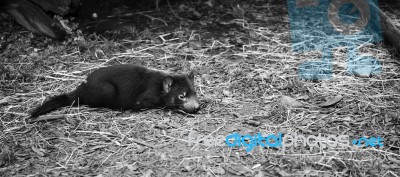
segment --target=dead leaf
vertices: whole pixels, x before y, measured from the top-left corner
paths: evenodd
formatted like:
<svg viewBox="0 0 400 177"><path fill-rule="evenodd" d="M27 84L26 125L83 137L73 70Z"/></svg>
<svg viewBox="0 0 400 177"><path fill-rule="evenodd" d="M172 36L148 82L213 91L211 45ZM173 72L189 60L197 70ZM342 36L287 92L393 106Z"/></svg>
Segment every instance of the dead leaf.
<svg viewBox="0 0 400 177"><path fill-rule="evenodd" d="M343 98L343 96L339 95L335 96L334 98L330 99L327 101L319 105L321 107L329 107L334 105L341 101Z"/></svg>
<svg viewBox="0 0 400 177"><path fill-rule="evenodd" d="M0 100L0 105L6 105L11 101L9 96L6 97Z"/></svg>
<svg viewBox="0 0 400 177"><path fill-rule="evenodd" d="M243 46L244 43L242 39L238 37L237 36L234 40L234 42L236 45L237 46Z"/></svg>
<svg viewBox="0 0 400 177"><path fill-rule="evenodd" d="M52 172L53 176L60 176L61 172L59 171L52 171L51 174Z"/></svg>
<svg viewBox="0 0 400 177"><path fill-rule="evenodd" d="M156 44L161 44L165 42L160 38L158 36L157 38L153 38L153 40L152 41Z"/></svg>
<svg viewBox="0 0 400 177"><path fill-rule="evenodd" d="M151 177L151 175L155 172L150 169L148 169L143 175L142 177Z"/></svg>
<svg viewBox="0 0 400 177"><path fill-rule="evenodd" d="M302 107L303 105L302 103L293 98L286 96L282 96L281 99L282 106L283 105L287 107L291 107L295 108Z"/></svg>
<svg viewBox="0 0 400 177"><path fill-rule="evenodd" d="M189 41L188 43L188 47L194 50L198 50L202 48L202 44L203 45L201 41Z"/></svg>
<svg viewBox="0 0 400 177"><path fill-rule="evenodd" d="M374 67L364 67L362 68L358 68L351 70L351 73L358 77L370 77L372 74L374 70Z"/></svg>
<svg viewBox="0 0 400 177"><path fill-rule="evenodd" d="M37 148L33 146L31 146L31 149L40 156L44 156L46 154L42 153L46 150L39 148Z"/></svg>
<svg viewBox="0 0 400 177"><path fill-rule="evenodd" d="M347 116L340 119L343 121L352 122L353 120L350 116Z"/></svg>
<svg viewBox="0 0 400 177"><path fill-rule="evenodd" d="M128 165L126 167L132 172L137 171L138 170L138 166L133 164Z"/></svg>
<svg viewBox="0 0 400 177"><path fill-rule="evenodd" d="M191 165L185 164L183 166L185 171L188 172L192 171L193 169L193 167L189 166Z"/></svg>
<svg viewBox="0 0 400 177"><path fill-rule="evenodd" d="M292 175L283 170L282 170L279 168L275 168L275 170L280 176L284 177L288 176L292 176Z"/></svg>
<svg viewBox="0 0 400 177"><path fill-rule="evenodd" d="M94 151L98 149L102 149L108 146L106 145L102 144L100 145L94 146L90 148L90 151Z"/></svg>
<svg viewBox="0 0 400 177"><path fill-rule="evenodd" d="M165 152L160 155L161 160L163 160L167 161L169 159Z"/></svg>
<svg viewBox="0 0 400 177"><path fill-rule="evenodd" d="M212 8L214 6L213 1L209 0L205 2L205 4Z"/></svg>
<svg viewBox="0 0 400 177"><path fill-rule="evenodd" d="M172 126L167 125L164 123L159 123L154 127L156 128L164 130L169 128Z"/></svg>
<svg viewBox="0 0 400 177"><path fill-rule="evenodd" d="M224 169L223 168L218 166L219 167L210 167L210 169L214 174L219 175L224 175L226 173Z"/></svg>
<svg viewBox="0 0 400 177"><path fill-rule="evenodd" d="M258 170L260 171L256 171L256 175L253 177L262 177L266 175L264 175L262 170Z"/></svg>
<svg viewBox="0 0 400 177"><path fill-rule="evenodd" d="M301 95L296 98L298 100L308 100L309 98L309 96L307 95Z"/></svg>
<svg viewBox="0 0 400 177"><path fill-rule="evenodd" d="M252 126L256 126L256 127L260 125L262 123L260 121L248 120L244 123L246 123Z"/></svg>
<svg viewBox="0 0 400 177"><path fill-rule="evenodd" d="M198 10L193 10L193 15L198 18L202 17L201 16L200 12L196 11Z"/></svg>
<svg viewBox="0 0 400 177"><path fill-rule="evenodd" d="M247 176L253 176L253 171L252 171L247 168L242 167L244 166L236 165L233 165L225 167L225 170L235 175L242 176L242 175Z"/></svg>
<svg viewBox="0 0 400 177"><path fill-rule="evenodd" d="M223 94L226 96L231 96L233 94L231 92L227 90L223 90Z"/></svg>
<svg viewBox="0 0 400 177"><path fill-rule="evenodd" d="M400 159L397 159L393 157L389 156L388 155L388 159L394 163L398 164L399 166L400 164Z"/></svg>

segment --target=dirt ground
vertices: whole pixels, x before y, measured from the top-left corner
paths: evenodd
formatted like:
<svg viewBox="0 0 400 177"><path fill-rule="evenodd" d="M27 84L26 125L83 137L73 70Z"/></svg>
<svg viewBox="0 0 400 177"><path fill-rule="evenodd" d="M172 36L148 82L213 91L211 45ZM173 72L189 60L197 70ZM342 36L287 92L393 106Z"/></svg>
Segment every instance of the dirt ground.
<svg viewBox="0 0 400 177"><path fill-rule="evenodd" d="M208 1L186 2L144 11L123 8L115 10L119 20L138 18L129 25L116 30L108 30L101 34L88 32L86 26L79 26L70 19L66 22L74 31L65 41L56 41L30 33L4 14L0 15L0 131L0 176L222 176L378 176L395 177L400 175L400 108L400 64L398 58L381 42L360 47L360 51L372 55L381 62L382 72L368 77L346 73L346 50L340 47L334 51L333 68L333 79L318 81L299 80L298 68L301 63L322 57L319 51L299 53L292 51L288 11L286 1L272 1L246 0L235 6L229 6ZM196 114L186 114L178 111L154 109L139 112L119 111L101 108L75 107L65 107L52 112L35 121L29 120L29 111L42 103L49 97L74 90L95 68L124 63L138 64L162 70L187 73L191 70L196 71L195 87L203 108ZM242 135L273 134L314 136L343 135L349 136L348 142L363 137L367 138L380 137L383 146L350 145L343 147L329 147L304 145L285 147L257 147L246 153L246 147L227 147L224 137L236 133ZM242 143L252 142L248 139Z"/></svg>

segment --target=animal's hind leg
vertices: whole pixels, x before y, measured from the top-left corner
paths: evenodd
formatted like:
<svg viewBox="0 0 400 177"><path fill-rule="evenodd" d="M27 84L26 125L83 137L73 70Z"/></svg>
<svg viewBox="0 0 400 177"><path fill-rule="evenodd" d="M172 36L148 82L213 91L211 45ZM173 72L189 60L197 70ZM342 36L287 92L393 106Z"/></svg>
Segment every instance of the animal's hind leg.
<svg viewBox="0 0 400 177"><path fill-rule="evenodd" d="M102 82L90 83L85 83L85 85L82 85L82 88L78 88L83 90L80 95L80 100L81 100L83 104L87 104L91 107L100 107L117 108L119 107L117 99L118 92L118 88L113 85L112 83L105 81Z"/></svg>

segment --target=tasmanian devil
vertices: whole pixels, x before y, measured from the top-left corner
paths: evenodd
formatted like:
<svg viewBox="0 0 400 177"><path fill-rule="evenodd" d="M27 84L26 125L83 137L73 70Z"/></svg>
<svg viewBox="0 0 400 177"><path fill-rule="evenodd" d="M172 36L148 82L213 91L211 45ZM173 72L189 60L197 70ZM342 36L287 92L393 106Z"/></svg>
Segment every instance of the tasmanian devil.
<svg viewBox="0 0 400 177"><path fill-rule="evenodd" d="M199 102L194 87L194 75L193 71L188 74L171 74L161 71L146 68L146 67L134 65L116 65L98 69L89 75L86 82L82 83L77 89L72 92L53 97L31 112L31 117L35 117L49 112L57 108L66 106L82 104L91 107L102 107L121 110L130 110L137 111L142 109L162 107L175 109L180 109L188 113L195 113L200 109Z"/></svg>

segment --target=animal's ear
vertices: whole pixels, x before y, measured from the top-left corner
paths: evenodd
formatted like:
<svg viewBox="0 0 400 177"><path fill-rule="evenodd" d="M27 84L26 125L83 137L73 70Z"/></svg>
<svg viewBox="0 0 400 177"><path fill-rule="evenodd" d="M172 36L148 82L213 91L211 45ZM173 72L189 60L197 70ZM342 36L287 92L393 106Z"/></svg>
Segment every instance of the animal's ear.
<svg viewBox="0 0 400 177"><path fill-rule="evenodd" d="M164 78L163 83L163 89L164 93L168 93L170 91L173 81L172 77L168 76Z"/></svg>
<svg viewBox="0 0 400 177"><path fill-rule="evenodd" d="M193 82L194 82L194 71L192 70L188 75L190 80Z"/></svg>

